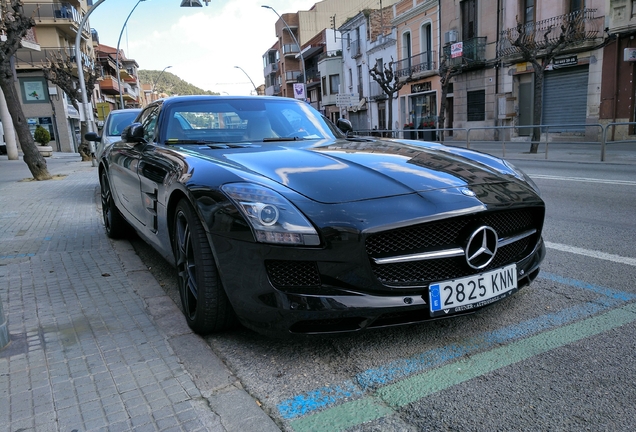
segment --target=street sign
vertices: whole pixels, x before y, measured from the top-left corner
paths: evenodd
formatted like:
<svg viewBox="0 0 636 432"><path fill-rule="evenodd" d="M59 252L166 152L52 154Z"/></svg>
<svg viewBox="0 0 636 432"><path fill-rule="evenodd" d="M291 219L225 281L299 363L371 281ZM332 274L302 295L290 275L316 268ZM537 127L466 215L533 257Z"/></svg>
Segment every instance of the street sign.
<svg viewBox="0 0 636 432"><path fill-rule="evenodd" d="M340 93L336 95L336 105L340 107L347 107L351 106L358 105L359 101L359 95L354 93Z"/></svg>

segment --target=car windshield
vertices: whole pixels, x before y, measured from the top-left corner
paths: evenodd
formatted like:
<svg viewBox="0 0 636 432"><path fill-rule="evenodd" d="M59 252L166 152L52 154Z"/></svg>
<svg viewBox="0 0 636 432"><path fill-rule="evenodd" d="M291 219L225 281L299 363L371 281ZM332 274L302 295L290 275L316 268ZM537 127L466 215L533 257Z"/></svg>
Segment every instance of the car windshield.
<svg viewBox="0 0 636 432"><path fill-rule="evenodd" d="M111 112L104 127L105 135L110 136L120 136L124 128L131 124L135 119L139 113L139 110L130 111Z"/></svg>
<svg viewBox="0 0 636 432"><path fill-rule="evenodd" d="M187 101L171 104L164 114L168 116L163 133L165 143L240 143L331 139L342 135L335 127L307 103L285 98L268 99L256 97L243 99L221 98L199 101Z"/></svg>

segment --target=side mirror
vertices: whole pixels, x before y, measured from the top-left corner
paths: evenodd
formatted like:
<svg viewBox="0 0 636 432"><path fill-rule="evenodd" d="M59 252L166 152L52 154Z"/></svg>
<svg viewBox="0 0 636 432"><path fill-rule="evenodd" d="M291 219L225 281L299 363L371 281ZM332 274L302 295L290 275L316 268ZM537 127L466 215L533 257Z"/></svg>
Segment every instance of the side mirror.
<svg viewBox="0 0 636 432"><path fill-rule="evenodd" d="M87 141L91 141L96 142L101 140L101 138L97 133L93 132L88 132L90 133L86 133L84 137Z"/></svg>
<svg viewBox="0 0 636 432"><path fill-rule="evenodd" d="M353 132L353 128L351 122L348 120L344 118L338 118L336 122L336 126L344 133L348 136Z"/></svg>
<svg viewBox="0 0 636 432"><path fill-rule="evenodd" d="M124 141L131 143L147 143L144 137L144 133L143 126L139 123L133 123L126 127L123 131L121 137Z"/></svg>

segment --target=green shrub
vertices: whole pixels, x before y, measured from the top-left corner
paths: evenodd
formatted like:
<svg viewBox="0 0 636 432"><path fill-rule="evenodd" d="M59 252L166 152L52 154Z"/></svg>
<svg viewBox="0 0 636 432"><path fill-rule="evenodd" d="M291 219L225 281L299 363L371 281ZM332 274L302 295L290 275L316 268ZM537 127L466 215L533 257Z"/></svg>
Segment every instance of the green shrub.
<svg viewBox="0 0 636 432"><path fill-rule="evenodd" d="M39 125L37 125L34 134L34 140L39 144L43 146L47 145L51 140L51 138L50 134L48 130Z"/></svg>

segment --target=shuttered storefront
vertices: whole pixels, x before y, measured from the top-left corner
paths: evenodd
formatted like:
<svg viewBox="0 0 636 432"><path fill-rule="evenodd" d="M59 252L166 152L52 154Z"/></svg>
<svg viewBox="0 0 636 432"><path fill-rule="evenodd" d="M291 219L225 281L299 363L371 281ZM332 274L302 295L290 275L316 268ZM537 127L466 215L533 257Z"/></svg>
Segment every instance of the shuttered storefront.
<svg viewBox="0 0 636 432"><path fill-rule="evenodd" d="M575 124L581 126L550 128L550 132L585 132L584 125L586 121L589 66L579 66L560 69L552 71L546 71L544 79L543 118L542 123L548 125L562 125Z"/></svg>

